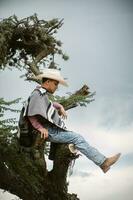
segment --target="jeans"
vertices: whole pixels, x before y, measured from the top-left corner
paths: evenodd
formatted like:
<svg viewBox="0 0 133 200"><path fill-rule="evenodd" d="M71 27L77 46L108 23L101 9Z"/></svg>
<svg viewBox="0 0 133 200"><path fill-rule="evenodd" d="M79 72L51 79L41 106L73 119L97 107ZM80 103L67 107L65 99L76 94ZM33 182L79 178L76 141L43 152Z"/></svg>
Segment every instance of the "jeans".
<svg viewBox="0 0 133 200"><path fill-rule="evenodd" d="M100 166L106 159L106 157L102 154L95 148L89 145L88 143L81 135L71 131L67 131L56 127L48 127L49 136L48 137L48 141L55 143L69 143L67 144L73 143L78 150L82 153L89 159L93 161L96 165Z"/></svg>

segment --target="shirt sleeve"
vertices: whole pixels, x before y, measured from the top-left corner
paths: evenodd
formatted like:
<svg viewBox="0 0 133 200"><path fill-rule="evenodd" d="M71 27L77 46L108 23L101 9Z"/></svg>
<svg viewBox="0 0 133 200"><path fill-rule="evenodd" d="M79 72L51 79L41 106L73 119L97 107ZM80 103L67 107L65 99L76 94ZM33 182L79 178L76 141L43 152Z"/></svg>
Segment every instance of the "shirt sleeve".
<svg viewBox="0 0 133 200"><path fill-rule="evenodd" d="M57 110L61 108L63 106L57 102L53 102L54 109L55 107Z"/></svg>
<svg viewBox="0 0 133 200"><path fill-rule="evenodd" d="M40 131L40 129L44 128L39 122L36 116L28 116L28 118L33 127L39 131Z"/></svg>

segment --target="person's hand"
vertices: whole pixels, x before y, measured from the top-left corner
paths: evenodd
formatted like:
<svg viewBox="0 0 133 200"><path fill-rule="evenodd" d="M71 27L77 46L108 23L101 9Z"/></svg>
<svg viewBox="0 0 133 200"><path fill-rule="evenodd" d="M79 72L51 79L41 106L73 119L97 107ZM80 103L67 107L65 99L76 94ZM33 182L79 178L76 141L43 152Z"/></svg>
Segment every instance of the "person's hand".
<svg viewBox="0 0 133 200"><path fill-rule="evenodd" d="M46 139L48 138L48 130L44 128L43 128L39 129L39 130L41 134L41 138Z"/></svg>
<svg viewBox="0 0 133 200"><path fill-rule="evenodd" d="M61 115L63 119L66 119L67 117L67 112L65 110L63 106L62 105L59 109L59 115Z"/></svg>

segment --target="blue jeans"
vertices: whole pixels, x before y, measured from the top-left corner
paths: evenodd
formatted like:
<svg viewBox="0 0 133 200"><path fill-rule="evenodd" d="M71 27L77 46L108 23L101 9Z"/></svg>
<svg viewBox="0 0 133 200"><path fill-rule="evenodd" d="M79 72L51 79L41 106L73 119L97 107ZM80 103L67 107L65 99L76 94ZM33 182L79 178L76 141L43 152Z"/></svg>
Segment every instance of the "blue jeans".
<svg viewBox="0 0 133 200"><path fill-rule="evenodd" d="M71 131L66 131L56 127L48 127L49 137L48 136L48 141L56 143L69 143L67 144L73 143L78 150L82 153L89 159L93 161L96 165L100 166L106 159L106 157L102 154L95 148L89 145L88 143L81 135Z"/></svg>

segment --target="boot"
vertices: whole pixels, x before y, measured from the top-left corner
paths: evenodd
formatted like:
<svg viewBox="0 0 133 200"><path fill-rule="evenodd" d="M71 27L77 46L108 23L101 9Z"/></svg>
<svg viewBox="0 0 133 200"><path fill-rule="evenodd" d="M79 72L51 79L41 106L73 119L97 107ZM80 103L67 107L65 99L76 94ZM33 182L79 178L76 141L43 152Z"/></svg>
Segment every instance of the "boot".
<svg viewBox="0 0 133 200"><path fill-rule="evenodd" d="M106 159L100 167L105 174L110 168L112 164L113 166L114 162L115 164L116 162L119 158L121 154L122 153L119 153L115 155Z"/></svg>

